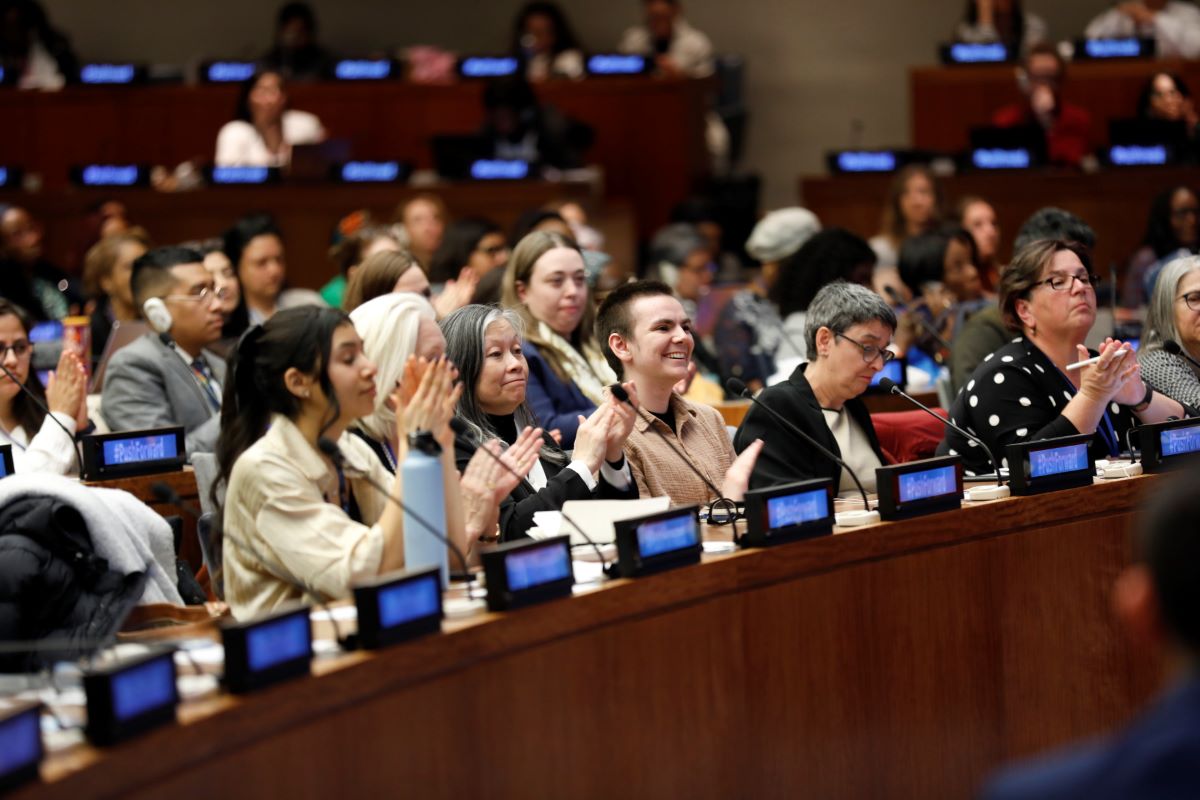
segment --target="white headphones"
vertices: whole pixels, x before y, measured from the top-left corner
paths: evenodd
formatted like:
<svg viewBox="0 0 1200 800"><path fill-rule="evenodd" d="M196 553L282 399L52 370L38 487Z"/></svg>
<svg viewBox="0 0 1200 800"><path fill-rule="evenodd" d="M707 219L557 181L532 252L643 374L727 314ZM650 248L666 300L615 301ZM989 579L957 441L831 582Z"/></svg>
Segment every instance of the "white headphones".
<svg viewBox="0 0 1200 800"><path fill-rule="evenodd" d="M173 324L173 318L163 299L154 297L146 300L142 307L143 314L151 327L157 333L164 334L169 332Z"/></svg>

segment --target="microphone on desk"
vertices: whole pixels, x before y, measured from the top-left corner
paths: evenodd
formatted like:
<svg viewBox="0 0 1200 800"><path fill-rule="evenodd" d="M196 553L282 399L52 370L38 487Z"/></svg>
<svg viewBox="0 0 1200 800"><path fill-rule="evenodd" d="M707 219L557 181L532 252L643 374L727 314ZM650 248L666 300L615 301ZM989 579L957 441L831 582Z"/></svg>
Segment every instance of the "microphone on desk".
<svg viewBox="0 0 1200 800"><path fill-rule="evenodd" d="M261 552L246 541L232 535L222 527L221 534L222 540L227 540L259 563L271 570L273 577L299 592L303 596L312 596L314 604L327 614L338 645L347 650L356 649L353 637L344 637L330 608L324 593L299 578L290 578L284 569L263 556ZM182 510L198 524L203 514L198 507L181 497L177 491L167 483L161 481L151 484L150 489L156 500L163 505L172 505Z"/></svg>
<svg viewBox="0 0 1200 800"><path fill-rule="evenodd" d="M388 488L377 481L367 471L347 464L344 456L337 444L324 436L318 438L318 449L325 455L340 469L350 472L366 481L369 485L404 512L435 538L447 546L455 555L463 570L464 579L467 583L467 594L470 598L470 585L473 579L472 573L468 566L466 558L458 546L426 520L414 512L390 492Z"/></svg>
<svg viewBox="0 0 1200 800"><path fill-rule="evenodd" d="M918 323L929 337L934 340L942 350L948 352L952 349L950 344L931 323L920 314L915 312L908 312ZM893 303L902 307L905 299L891 286L884 286L884 290ZM935 355L934 360L940 364L943 360L940 352Z"/></svg>
<svg viewBox="0 0 1200 800"><path fill-rule="evenodd" d="M83 462L74 436L50 411L44 402L34 394L32 390L18 379L0 360L0 369L34 404L66 434L72 446L72 450L78 467L80 480L84 478ZM28 432L30 439L35 432Z"/></svg>
<svg viewBox="0 0 1200 800"><path fill-rule="evenodd" d="M988 457L996 474L997 484L996 488L976 487L967 492L967 499L975 500L996 499L1009 496L1010 492L1000 476L1000 464L992 450L979 438L926 406L904 391L890 378L885 377L880 380L878 385L889 393L902 397L949 428L981 447ZM980 489L987 489L987 491L977 491Z"/></svg>
<svg viewBox="0 0 1200 800"><path fill-rule="evenodd" d="M735 543L740 543L736 528L736 502L724 496L722 491L710 481L674 443L652 423L649 428L655 432L663 442L710 490L716 499L709 503L709 521L711 521L713 508L717 506L723 506L733 519L733 535ZM620 383L614 383L608 387L618 401L629 404L641 419L650 419L642 415L641 409L633 405L628 393Z"/></svg>
<svg viewBox="0 0 1200 800"><path fill-rule="evenodd" d="M453 417L450 422L450 426L456 435L456 439L474 451L482 450L508 473L522 482L526 479L507 464L498 456L486 447L478 445L472 438L473 431L467 423L458 417ZM611 576L615 574L614 565L609 565L605 559L597 543L564 511L560 509L560 515L569 525L583 537L587 544L591 546L600 562L604 573Z"/></svg>
<svg viewBox="0 0 1200 800"><path fill-rule="evenodd" d="M731 394L750 400L756 407L761 409L791 432L814 448L820 453L846 471L851 477L859 490L864 506L863 512L842 512L836 515L837 524L845 526L857 526L879 521L879 513L872 510L864 487L854 470L842 459L826 448L792 422L754 396L742 381L736 378L731 378L726 381L726 388Z"/></svg>

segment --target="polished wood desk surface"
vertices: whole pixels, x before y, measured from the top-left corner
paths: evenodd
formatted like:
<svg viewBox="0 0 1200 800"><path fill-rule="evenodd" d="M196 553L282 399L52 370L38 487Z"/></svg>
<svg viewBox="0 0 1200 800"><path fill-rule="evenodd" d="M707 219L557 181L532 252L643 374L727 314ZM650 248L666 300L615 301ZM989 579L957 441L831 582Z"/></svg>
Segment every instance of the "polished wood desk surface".
<svg viewBox="0 0 1200 800"><path fill-rule="evenodd" d="M225 187L166 195L149 189L110 191L61 190L36 193L0 192L0 202L25 206L46 228L47 258L64 266L82 255L71 250L78 245L82 220L100 198L118 199L128 207L131 220L147 229L156 243L167 244L220 236L240 215L269 210L279 224L287 250L289 282L294 286L318 289L336 273L328 254L332 233L338 221L353 210L365 208L384 223L389 222L401 201L426 190L442 197L452 218L484 216L508 231L523 211L553 202L577 201L592 209L590 222L604 234L611 256L630 267L635 267L636 241L632 206L622 201L604 201L589 183L523 181L507 183L448 183L425 189L400 185L284 184L271 186Z"/></svg>
<svg viewBox="0 0 1200 800"><path fill-rule="evenodd" d="M1143 238L1151 201L1159 193L1176 185L1200 185L1200 169L1180 167L1145 168L1102 171L1092 175L1059 171L999 171L956 175L941 180L947 211L952 211L960 197L979 195L991 202L997 212L1001 233L1001 264L1011 259L1011 244L1022 223L1033 213L1044 206L1058 206L1076 214L1089 223L1098 234L1092 266L1107 281L1112 263L1122 269ZM866 238L879 232L882 211L892 177L888 175L807 176L799 181L800 202L818 215L826 227L842 226Z"/></svg>
<svg viewBox="0 0 1200 800"><path fill-rule="evenodd" d="M911 143L914 147L954 153L968 148L970 128L989 125L994 111L1003 106L1023 100L1016 83L1014 65L921 66L909 70ZM1108 142L1108 120L1136 117L1139 96L1144 83L1155 73L1165 70L1179 72L1195 94L1200 88L1200 62L1137 59L1071 63L1068 67L1063 93L1063 100L1086 108L1092 115L1091 137L1097 148Z"/></svg>
<svg viewBox="0 0 1200 800"><path fill-rule="evenodd" d="M315 796L415 791L423 796L728 797L966 797L989 771L1006 760L1121 724L1154 691L1157 666L1125 646L1108 614L1111 582L1130 557L1127 524L1153 477L1141 477L1030 498L1015 498L764 550L705 557L702 564L646 578L605 582L602 588L516 612L448 619L443 633L373 654L355 653L317 662L313 675L242 699L221 695L181 707L180 722L104 752L84 745L53 756L43 768L47 781L17 792L16 797Z"/></svg>
<svg viewBox="0 0 1200 800"><path fill-rule="evenodd" d="M187 160L212 161L218 130L233 117L238 87L227 85L130 87L72 87L53 93L0 90L0 118L10 122L0 127L0 149L4 162L41 174L46 189L64 188L70 165L103 162L175 165ZM707 80L614 78L599 80L548 82L534 87L542 101L593 127L596 136L588 160L605 168L607 196L627 199L635 205L644 237L668 220L669 211L708 170L704 138L704 116L711 85ZM292 84L288 88L290 106L317 114L331 137L350 140L355 159L407 159L422 167L433 166L429 141L434 135L473 133L483 122L481 81L439 86L389 81L385 82Z"/></svg>

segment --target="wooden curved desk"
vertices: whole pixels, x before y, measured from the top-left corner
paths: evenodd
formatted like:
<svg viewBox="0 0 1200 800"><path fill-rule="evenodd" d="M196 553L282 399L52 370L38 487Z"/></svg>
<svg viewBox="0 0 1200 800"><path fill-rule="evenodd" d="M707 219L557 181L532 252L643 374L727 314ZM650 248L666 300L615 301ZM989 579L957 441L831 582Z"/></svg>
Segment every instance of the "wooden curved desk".
<svg viewBox="0 0 1200 800"><path fill-rule="evenodd" d="M1109 618L1108 597L1113 578L1129 558L1127 526L1140 496L1155 479L1149 476L1031 498L1017 498L781 547L708 558L700 565L634 581L612 581L605 588L518 612L447 623L447 632L376 654L353 654L319 663L314 675L241 700L225 696L181 708L181 722L106 752L82 747L53 757L43 768L48 782L27 788L20 797L312 797L415 794L432 797L964 797L1001 761L1120 724L1153 691L1157 666L1127 648Z"/></svg>

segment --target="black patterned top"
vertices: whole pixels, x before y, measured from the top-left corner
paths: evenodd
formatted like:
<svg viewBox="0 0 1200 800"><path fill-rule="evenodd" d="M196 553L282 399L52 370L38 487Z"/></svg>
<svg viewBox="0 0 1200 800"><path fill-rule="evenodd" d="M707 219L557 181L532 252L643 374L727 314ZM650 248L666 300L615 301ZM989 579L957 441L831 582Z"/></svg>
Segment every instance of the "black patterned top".
<svg viewBox="0 0 1200 800"><path fill-rule="evenodd" d="M1138 356L1142 376L1148 384L1160 393L1172 398L1187 406L1200 407L1200 374L1181 356L1177 356L1158 348L1140 350Z"/></svg>

